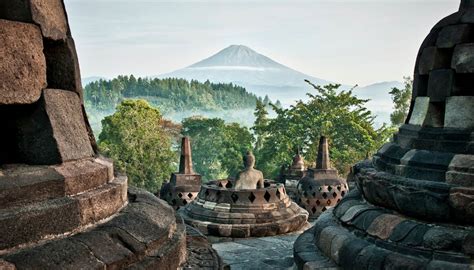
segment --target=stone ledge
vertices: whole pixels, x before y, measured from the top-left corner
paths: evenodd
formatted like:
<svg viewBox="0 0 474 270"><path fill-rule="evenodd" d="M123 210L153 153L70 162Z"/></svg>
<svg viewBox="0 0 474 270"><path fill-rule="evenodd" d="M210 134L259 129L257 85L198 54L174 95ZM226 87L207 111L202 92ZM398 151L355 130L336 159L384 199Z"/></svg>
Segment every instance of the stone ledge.
<svg viewBox="0 0 474 270"><path fill-rule="evenodd" d="M332 209L324 213L316 223L314 227L300 235L294 246L294 257L298 269L318 269L322 267L332 267L336 266L345 269L396 269L423 269L432 267L441 266L452 269L469 269L471 262L470 255L465 254L459 249L463 242L458 240L460 236L451 229L445 227L440 230L441 225L425 230L416 229L422 224L415 225L411 230L406 227L402 230L405 234L402 239L405 244L394 243L383 239L391 228L402 225L403 221L396 226L384 227L390 223L384 214L379 214L377 222L372 219L372 228L368 229L375 235L364 237L364 233L354 231L354 223L343 225L333 215L342 215L336 211L339 206L333 211ZM422 246L417 247L409 245L421 239ZM362 209L358 211L361 218L368 211ZM328 257L333 265L328 265ZM458 248L456 253L453 249ZM350 221L355 221L356 217ZM462 233L461 229L457 231ZM448 232L443 234L439 232ZM344 205L344 201L340 205Z"/></svg>
<svg viewBox="0 0 474 270"><path fill-rule="evenodd" d="M375 204L395 210L406 215L425 219L431 221L439 221L451 223L472 224L474 220L474 206L469 204L470 200L461 200L456 203L450 203L453 197L460 197L464 196L471 197L472 188L458 189L454 195L453 190L459 187L457 186L443 182L438 182L407 178L376 170L370 163L366 162L364 164L360 163L354 166L354 178L361 192L368 201ZM472 210L466 211L467 207Z"/></svg>
<svg viewBox="0 0 474 270"><path fill-rule="evenodd" d="M10 233L0 234L0 253L19 245L31 244L31 243L66 233L70 233L79 230L85 226L97 222L110 216L120 209L126 202L127 178L124 176L115 178L115 180L96 189L81 194L76 196L66 197L34 203L24 206L5 209L0 210L0 231Z"/></svg>
<svg viewBox="0 0 474 270"><path fill-rule="evenodd" d="M24 205L29 203L33 203L48 199L53 199L85 192L105 184L114 179L112 163L103 158L89 158L67 162L59 165L45 166L15 165L7 165L0 169L0 209Z"/></svg>
<svg viewBox="0 0 474 270"><path fill-rule="evenodd" d="M156 198L152 194L132 188L129 192L129 204L109 221L88 231L66 238L53 240L43 244L4 255L0 259L15 266L18 270L23 269L112 269L176 269L186 260L185 229L181 220L177 223L173 210L162 201Z"/></svg>

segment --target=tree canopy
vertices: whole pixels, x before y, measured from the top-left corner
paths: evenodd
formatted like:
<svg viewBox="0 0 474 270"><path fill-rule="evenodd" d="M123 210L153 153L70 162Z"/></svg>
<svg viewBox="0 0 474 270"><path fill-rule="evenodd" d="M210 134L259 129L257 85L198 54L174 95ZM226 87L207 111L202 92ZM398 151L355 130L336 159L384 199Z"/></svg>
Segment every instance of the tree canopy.
<svg viewBox="0 0 474 270"><path fill-rule="evenodd" d="M410 77L404 77L404 89L399 89L395 87L388 93L392 96L394 104L394 111L391 113L390 118L392 125L397 127L404 123L409 111L410 103L412 95L413 82Z"/></svg>
<svg viewBox="0 0 474 270"><path fill-rule="evenodd" d="M177 162L177 155L171 150L171 139L162 125L163 123L161 115L157 109L153 108L144 100L124 100L117 106L117 110L114 114L103 119L102 122L103 129L99 136L99 147L103 154L113 159L117 168L127 173L130 184L137 187L144 188L152 192L157 192L162 184L163 180L169 178L171 173L176 166Z"/></svg>
<svg viewBox="0 0 474 270"><path fill-rule="evenodd" d="M308 93L309 101L299 101L294 105L287 109L278 108L274 106L277 116L273 119L266 119L262 117L258 117L254 128L257 140L261 144L256 147L257 167L269 177L275 177L279 171L281 165L290 163L297 148L302 149L307 162L314 162L316 158L317 144L321 135L328 136L330 143L330 151L333 164L341 174L345 174L353 163L363 159L369 153L375 152L387 139L391 135L390 130L384 126L378 129L374 128L373 123L374 117L370 111L365 108L365 104L368 100L360 99L353 95L351 91L339 91L340 84L331 84L324 86L317 86L307 81L317 93L313 94ZM265 116L264 108L257 104L256 115Z"/></svg>
<svg viewBox="0 0 474 270"><path fill-rule="evenodd" d="M253 141L253 137L248 128L239 125L235 123L226 124L223 119L215 118L192 117L185 119L182 123L183 129L182 133L186 136L190 136L193 150L193 161L195 166L195 170L203 176L204 180L226 178L229 176L234 176L239 170L243 168L242 161L243 154L252 148Z"/></svg>

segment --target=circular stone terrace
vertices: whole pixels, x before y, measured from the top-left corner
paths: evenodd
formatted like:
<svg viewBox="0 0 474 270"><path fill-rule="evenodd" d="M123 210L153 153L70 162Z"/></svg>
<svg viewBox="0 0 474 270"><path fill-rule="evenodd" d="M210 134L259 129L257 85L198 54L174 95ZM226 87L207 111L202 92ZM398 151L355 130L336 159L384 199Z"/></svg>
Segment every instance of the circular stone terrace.
<svg viewBox="0 0 474 270"><path fill-rule="evenodd" d="M196 200L180 210L180 214L184 218L185 222L197 228L204 234L225 237L257 237L277 235L292 232L298 230L307 225L308 213L291 201L287 194L283 184L278 184L270 180L265 180L264 188L254 189L234 189L232 180L219 180L203 184Z"/></svg>

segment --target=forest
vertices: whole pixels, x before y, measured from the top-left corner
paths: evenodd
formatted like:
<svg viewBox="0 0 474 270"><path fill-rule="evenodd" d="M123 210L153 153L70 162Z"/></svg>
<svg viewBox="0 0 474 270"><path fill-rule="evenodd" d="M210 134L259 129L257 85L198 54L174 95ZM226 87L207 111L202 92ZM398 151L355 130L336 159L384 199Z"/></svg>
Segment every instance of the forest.
<svg viewBox="0 0 474 270"><path fill-rule="evenodd" d="M253 122L252 111L258 99L268 106L272 101L266 96L262 98L250 93L243 87L229 83L217 83L190 81L183 79L172 78L158 79L144 78L131 76L119 76L110 80L102 79L88 83L84 88L85 107L94 133L100 134L102 128L101 121L107 116L111 115L115 112L116 106L126 99L144 99L153 107L157 108L163 116L176 122L180 122L184 119L196 115L203 115L211 118L218 117L228 122L236 122L242 125L251 126ZM277 100L274 105L281 108L281 103Z"/></svg>
<svg viewBox="0 0 474 270"><path fill-rule="evenodd" d="M99 110L105 111L112 110L123 100L129 98L139 98L147 100L150 104L160 109L162 113L173 111L181 111L193 109L202 110L221 110L253 108L257 99L255 95L247 92L245 88L229 83L212 83L208 81L202 83L194 80L190 81L183 79L174 78L158 79L135 77L132 75L128 76L119 76L111 80L101 80L89 83L84 89L84 95L86 106Z"/></svg>
<svg viewBox="0 0 474 270"><path fill-rule="evenodd" d="M374 127L374 116L364 105L369 101L356 97L351 91L341 91L338 84L331 84L323 86L315 85L308 81L308 100L300 101L288 108L284 108L271 104L267 105L260 99L255 99L254 110L255 121L251 128L234 123L225 122L223 119L198 116L189 117L178 123L167 120L158 109L150 105L147 101L138 99L126 99L119 104L115 113L102 120L103 129L99 136L98 144L103 154L110 157L116 161L117 168L126 172L132 185L145 188L152 192L157 192L162 183L168 180L171 173L177 170L179 153L178 142L182 136L190 136L192 145L194 169L203 176L204 181L232 177L243 168L242 158L246 151L252 150L256 157L256 168L262 171L267 179L275 179L283 166L288 166L297 149L301 150L308 167L315 163L318 138L323 135L329 138L332 165L336 168L341 176L345 177L353 164L376 152L381 145L388 141L395 131L403 122L408 112L411 97L412 81L406 77L404 89L393 88L390 92L394 104L391 118L392 122L379 128ZM268 106L277 113L275 117L269 117Z"/></svg>

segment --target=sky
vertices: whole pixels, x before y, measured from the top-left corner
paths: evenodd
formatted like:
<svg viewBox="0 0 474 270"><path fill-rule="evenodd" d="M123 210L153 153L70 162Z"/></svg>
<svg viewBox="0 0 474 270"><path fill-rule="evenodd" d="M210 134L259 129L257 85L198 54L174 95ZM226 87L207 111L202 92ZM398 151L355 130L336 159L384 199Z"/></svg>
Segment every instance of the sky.
<svg viewBox="0 0 474 270"><path fill-rule="evenodd" d="M312 76L340 83L365 85L383 81L402 81L404 76L412 75L417 52L421 43L435 23L458 9L460 0L367 0L363 1L315 0L238 0L187 0L65 0L69 21L76 44L83 77L102 76L109 78L123 74L133 74L137 76L152 76L170 72L188 66L210 56L231 44L243 44L287 66Z"/></svg>

